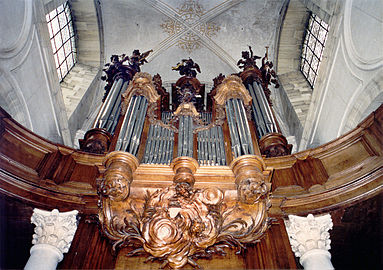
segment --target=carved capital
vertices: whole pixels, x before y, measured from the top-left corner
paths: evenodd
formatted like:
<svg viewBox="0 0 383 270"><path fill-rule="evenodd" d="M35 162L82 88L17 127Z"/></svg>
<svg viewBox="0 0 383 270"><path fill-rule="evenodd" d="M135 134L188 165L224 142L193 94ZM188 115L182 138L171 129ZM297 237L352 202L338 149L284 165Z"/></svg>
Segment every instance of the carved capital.
<svg viewBox="0 0 383 270"><path fill-rule="evenodd" d="M245 86L244 86L240 77L234 75L230 75L222 81L222 83L217 87L217 91L214 97L216 104L220 105L224 105L227 99L234 98L238 98L242 100L245 105L249 105L251 103L252 99L248 91Z"/></svg>
<svg viewBox="0 0 383 270"><path fill-rule="evenodd" d="M73 211L60 213L57 209L50 211L46 211L35 208L33 214L31 218L31 222L36 226L34 231L35 233L33 236L32 244L36 245L41 244L47 244L53 246L58 249L62 253L67 253L69 249L75 233L77 228L77 222L76 217L79 212L75 210Z"/></svg>
<svg viewBox="0 0 383 270"><path fill-rule="evenodd" d="M285 221L286 229L289 236L290 243L293 251L297 257L301 257L309 251L317 249L328 251L330 248L330 243L331 243L329 231L333 226L332 220L330 214L314 217L311 213L306 217L302 217L291 215L288 216L289 219Z"/></svg>
<svg viewBox="0 0 383 270"><path fill-rule="evenodd" d="M133 179L133 173L139 165L137 158L130 153L126 152L115 151L108 154L105 158L103 163L106 169L103 180L99 188L100 193L105 197L108 197L112 200L117 201L121 201L128 197L130 193L130 184Z"/></svg>
<svg viewBox="0 0 383 270"><path fill-rule="evenodd" d="M270 171L264 169L265 165L261 157L253 155L243 155L233 160L230 166L233 171L236 178L236 182L238 195L238 200L245 203L249 204L253 204L262 200L266 200L269 204L269 194L271 187L270 178L271 176Z"/></svg>

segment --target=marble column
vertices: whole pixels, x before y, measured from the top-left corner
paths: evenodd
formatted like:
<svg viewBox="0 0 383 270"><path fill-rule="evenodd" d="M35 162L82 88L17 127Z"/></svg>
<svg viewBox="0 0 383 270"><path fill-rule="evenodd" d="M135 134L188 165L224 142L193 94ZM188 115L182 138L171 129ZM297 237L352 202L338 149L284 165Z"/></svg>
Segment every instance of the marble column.
<svg viewBox="0 0 383 270"><path fill-rule="evenodd" d="M50 211L46 211L35 208L30 222L36 225L32 242L33 246L30 250L30 257L24 269L29 270L49 270L56 269L57 265L63 258L63 254L68 252L69 249L78 225L76 218L78 211L74 210L73 211L60 213L57 209Z"/></svg>
<svg viewBox="0 0 383 270"><path fill-rule="evenodd" d="M300 262L305 270L325 270L334 269L334 268L331 262L331 255L329 251L331 242L330 237L329 230L332 229L333 223L330 214L314 217L311 213L306 217L302 217L291 215L288 216L289 219L285 221L286 228L292 249L296 257L300 257Z"/></svg>

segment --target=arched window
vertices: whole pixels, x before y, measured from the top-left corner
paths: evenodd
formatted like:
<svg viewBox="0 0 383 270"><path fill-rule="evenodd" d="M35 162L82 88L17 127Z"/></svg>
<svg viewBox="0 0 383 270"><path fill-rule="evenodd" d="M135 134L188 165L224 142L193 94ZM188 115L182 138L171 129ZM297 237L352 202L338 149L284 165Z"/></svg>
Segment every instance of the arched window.
<svg viewBox="0 0 383 270"><path fill-rule="evenodd" d="M329 28L328 24L321 19L315 14L311 13L306 30L306 32L302 48L301 63L301 70L303 74L306 78L312 88L313 88L316 80L319 68L319 65L322 59L323 51L327 37Z"/></svg>
<svg viewBox="0 0 383 270"><path fill-rule="evenodd" d="M72 19L70 6L68 2L66 2L55 9L45 16L48 24L50 39L54 55L55 62L58 75L60 82L62 81L76 62L76 52L74 32L72 23Z"/></svg>

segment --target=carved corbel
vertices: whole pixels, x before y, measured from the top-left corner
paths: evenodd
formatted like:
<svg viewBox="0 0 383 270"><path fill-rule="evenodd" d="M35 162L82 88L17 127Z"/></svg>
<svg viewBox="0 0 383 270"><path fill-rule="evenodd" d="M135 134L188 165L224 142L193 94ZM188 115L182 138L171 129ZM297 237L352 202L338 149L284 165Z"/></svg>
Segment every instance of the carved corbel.
<svg viewBox="0 0 383 270"><path fill-rule="evenodd" d="M194 186L195 181L194 174L199 167L198 161L193 158L185 156L182 156L177 158L172 161L171 166L175 174L173 181L176 191L180 195L190 195L190 191Z"/></svg>
<svg viewBox="0 0 383 270"><path fill-rule="evenodd" d="M253 155L243 155L233 160L230 166L233 171L236 178L236 182L238 198L239 201L244 203L251 204L257 203L264 200L268 208L270 206L269 193L271 189L271 171L265 170L265 166L264 162L261 157Z"/></svg>
<svg viewBox="0 0 383 270"><path fill-rule="evenodd" d="M136 169L138 167L139 163L136 157L127 152L114 151L116 152L112 152L106 156L103 163L106 169L103 179L99 188L99 190L103 197L106 197L113 201L122 201L128 197L130 193L130 185L133 179L133 173Z"/></svg>

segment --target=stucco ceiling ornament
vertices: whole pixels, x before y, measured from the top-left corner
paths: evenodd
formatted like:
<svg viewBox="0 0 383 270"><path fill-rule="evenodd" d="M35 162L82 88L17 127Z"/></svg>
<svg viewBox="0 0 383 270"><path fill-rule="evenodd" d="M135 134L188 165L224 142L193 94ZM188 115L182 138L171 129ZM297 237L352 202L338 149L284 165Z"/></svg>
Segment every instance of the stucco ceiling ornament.
<svg viewBox="0 0 383 270"><path fill-rule="evenodd" d="M160 25L162 29L166 32L171 36L176 35L184 31L188 26L191 27L197 22L201 19L205 12L205 8L195 0L186 0L177 10L177 14L183 22L178 21L173 19L167 19ZM211 22L206 22L201 24L197 24L192 30L187 31L182 35L178 39L177 43L178 47L190 53L195 50L200 48L202 43L200 37L196 34L192 32L194 31L198 32L201 36L211 37L215 35L221 28L215 24Z"/></svg>

